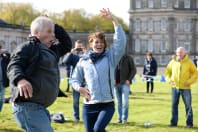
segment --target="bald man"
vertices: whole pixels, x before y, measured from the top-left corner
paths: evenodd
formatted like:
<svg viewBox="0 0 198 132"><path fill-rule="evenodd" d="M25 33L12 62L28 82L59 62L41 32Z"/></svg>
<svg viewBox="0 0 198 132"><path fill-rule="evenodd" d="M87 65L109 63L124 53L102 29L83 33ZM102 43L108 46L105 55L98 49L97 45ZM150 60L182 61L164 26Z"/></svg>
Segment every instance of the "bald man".
<svg viewBox="0 0 198 132"><path fill-rule="evenodd" d="M185 105L186 113L186 126L190 128L194 127L193 126L193 113L191 103L192 103L191 90L191 84L195 82L197 80L198 76L198 71L197 71L195 66L192 61L189 57L184 47L178 47L176 51L176 57L173 58L169 63L166 69L165 73L167 81L169 82L172 87L172 117L170 122L170 126L177 126L178 120L178 107L180 95L182 96L183 101Z"/></svg>

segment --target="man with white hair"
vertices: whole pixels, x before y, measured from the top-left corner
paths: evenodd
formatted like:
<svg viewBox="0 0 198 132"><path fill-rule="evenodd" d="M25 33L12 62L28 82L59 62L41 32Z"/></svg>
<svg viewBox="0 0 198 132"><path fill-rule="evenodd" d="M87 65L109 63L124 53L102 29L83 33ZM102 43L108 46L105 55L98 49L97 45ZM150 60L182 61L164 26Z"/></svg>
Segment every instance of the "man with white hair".
<svg viewBox="0 0 198 132"><path fill-rule="evenodd" d="M50 121L50 115L46 107L50 106L55 100L58 94L59 90L59 81L60 83L59 75L59 71L58 66L59 58L64 55L71 50L72 43L70 37L62 27L56 24L49 18L44 16L40 16L33 20L31 24L31 35L28 41L18 46L11 56L11 60L8 66L7 71L8 76L10 80L11 94L11 100L13 103L13 110L14 116L19 126L23 129L28 132L53 132ZM54 45L55 38L59 41Z"/></svg>
<svg viewBox="0 0 198 132"><path fill-rule="evenodd" d="M191 84L195 82L197 80L198 76L198 72L195 66L190 58L186 52L184 47L178 47L176 51L176 57L171 60L168 65L166 69L165 76L166 74L167 81L171 84L172 88L172 117L170 122L170 126L177 126L178 120L178 107L180 95L182 96L183 101L185 105L186 113L186 124L189 128L193 127L193 113L191 103L192 103L191 90Z"/></svg>

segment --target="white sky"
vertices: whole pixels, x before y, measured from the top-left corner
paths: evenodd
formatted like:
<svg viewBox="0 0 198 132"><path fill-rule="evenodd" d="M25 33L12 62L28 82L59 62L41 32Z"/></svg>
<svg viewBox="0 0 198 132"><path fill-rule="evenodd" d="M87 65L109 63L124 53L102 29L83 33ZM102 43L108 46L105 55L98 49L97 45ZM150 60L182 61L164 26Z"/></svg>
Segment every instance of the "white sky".
<svg viewBox="0 0 198 132"><path fill-rule="evenodd" d="M0 0L0 2L21 2L32 3L34 7L35 8L39 10L43 10L45 9L50 12L55 12L60 13L64 11L64 10L73 9L77 9L81 8L85 10L88 13L94 14L98 14L100 9L105 8L109 8L111 12L115 14L117 16L122 18L127 25L129 22L129 16L128 11L130 7L129 2L130 4L130 0Z"/></svg>

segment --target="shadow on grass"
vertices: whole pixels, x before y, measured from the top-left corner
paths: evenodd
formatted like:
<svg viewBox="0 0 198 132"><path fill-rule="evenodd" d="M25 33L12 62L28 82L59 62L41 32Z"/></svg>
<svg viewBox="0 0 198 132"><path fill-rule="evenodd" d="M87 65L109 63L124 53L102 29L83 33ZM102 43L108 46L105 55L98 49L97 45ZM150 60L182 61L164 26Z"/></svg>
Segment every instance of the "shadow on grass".
<svg viewBox="0 0 198 132"><path fill-rule="evenodd" d="M124 124L124 126L128 126L137 127L144 129L151 129L160 128L175 129L179 129L194 130L198 130L198 127L189 128L185 126L170 127L169 125L159 124L151 124L151 126L144 126L144 124L142 124L134 122L129 122L126 124ZM119 123L111 123L112 126L123 126L123 124Z"/></svg>
<svg viewBox="0 0 198 132"><path fill-rule="evenodd" d="M13 128L14 129L10 128L0 128L0 132L24 132L21 130L17 130Z"/></svg>

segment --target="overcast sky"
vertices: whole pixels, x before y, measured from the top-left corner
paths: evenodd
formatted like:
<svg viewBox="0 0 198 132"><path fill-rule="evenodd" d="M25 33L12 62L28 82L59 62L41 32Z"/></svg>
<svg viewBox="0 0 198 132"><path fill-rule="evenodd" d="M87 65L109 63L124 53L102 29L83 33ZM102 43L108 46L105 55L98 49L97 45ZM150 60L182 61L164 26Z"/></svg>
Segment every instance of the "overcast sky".
<svg viewBox="0 0 198 132"><path fill-rule="evenodd" d="M81 8L85 10L88 13L94 14L98 14L100 9L104 8L108 8L117 16L123 18L125 23L128 24L129 22L129 16L128 12L130 5L129 6L130 0L0 0L0 2L21 2L32 3L34 7L35 8L39 10L43 10L45 9L50 12L55 12L60 13L65 10L72 9L77 9Z"/></svg>

